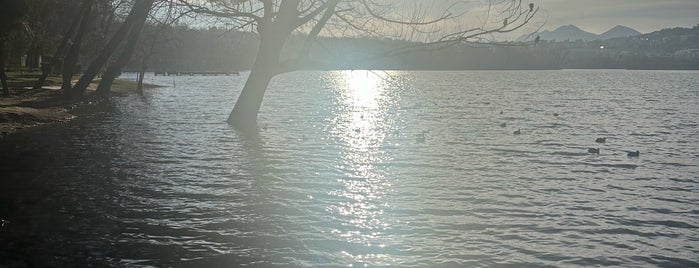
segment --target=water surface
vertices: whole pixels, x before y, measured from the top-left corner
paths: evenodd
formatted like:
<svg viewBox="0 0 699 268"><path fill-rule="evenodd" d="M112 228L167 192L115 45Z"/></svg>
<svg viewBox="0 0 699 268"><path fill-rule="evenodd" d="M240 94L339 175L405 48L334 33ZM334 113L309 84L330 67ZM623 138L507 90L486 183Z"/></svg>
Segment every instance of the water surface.
<svg viewBox="0 0 699 268"><path fill-rule="evenodd" d="M11 221L0 232L0 257L10 264L148 266L399 266L403 267L640 266L688 267L699 266L699 127L699 72L645 71L568 71L401 72L374 71L299 72L278 76L268 89L259 119L259 136L242 135L224 123L247 75L205 77L148 77L149 82L168 86L148 91L142 96L117 97L104 111L61 126L48 127L4 139L2 149L10 152L1 166L10 185L3 189L1 216ZM641 151L639 158L626 157L627 151ZM587 148L600 148L600 154L587 154ZM594 143L599 136L608 138L605 144Z"/></svg>

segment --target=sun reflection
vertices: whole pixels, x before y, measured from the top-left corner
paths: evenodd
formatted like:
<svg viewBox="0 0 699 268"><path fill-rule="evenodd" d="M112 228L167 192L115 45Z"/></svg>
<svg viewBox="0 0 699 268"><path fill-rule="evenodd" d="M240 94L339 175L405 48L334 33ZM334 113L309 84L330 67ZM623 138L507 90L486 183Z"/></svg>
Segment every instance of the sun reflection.
<svg viewBox="0 0 699 268"><path fill-rule="evenodd" d="M349 90L348 94L351 94L353 105L365 108L375 108L378 97L381 93L382 88L381 85L386 78L387 74L370 71L345 71L342 73L345 82Z"/></svg>
<svg viewBox="0 0 699 268"><path fill-rule="evenodd" d="M342 90L341 101L346 113L342 114L346 124L342 125L346 128L338 131L344 132L348 138L361 138L348 140L354 147L361 148L365 148L373 143L379 142L382 138L380 131L380 126L377 125L377 121L382 119L382 95L384 78L381 73L369 71L343 71L341 77L344 85Z"/></svg>
<svg viewBox="0 0 699 268"><path fill-rule="evenodd" d="M337 79L340 80L340 99L339 103L342 107L342 112L338 115L340 120L335 131L338 134L355 149L364 150L371 146L375 146L382 142L385 135L384 131L386 112L387 101L385 100L384 87L389 74L384 72L364 71L358 71L342 71Z"/></svg>
<svg viewBox="0 0 699 268"><path fill-rule="evenodd" d="M390 226L384 216L384 209L390 205L384 200L391 187L385 170L381 168L387 157L383 147L384 139L391 128L392 121L388 114L389 107L395 104L385 90L390 74L383 72L361 71L342 71L334 77L334 84L338 93L337 103L339 107L333 122L332 132L340 146L341 161L336 167L341 176L337 181L340 187L328 194L338 199L328 206L327 210L338 224L330 233L338 239L371 248L377 252L385 247L386 233ZM346 254L355 262L374 264L386 262L385 256L380 254L365 255L352 252Z"/></svg>

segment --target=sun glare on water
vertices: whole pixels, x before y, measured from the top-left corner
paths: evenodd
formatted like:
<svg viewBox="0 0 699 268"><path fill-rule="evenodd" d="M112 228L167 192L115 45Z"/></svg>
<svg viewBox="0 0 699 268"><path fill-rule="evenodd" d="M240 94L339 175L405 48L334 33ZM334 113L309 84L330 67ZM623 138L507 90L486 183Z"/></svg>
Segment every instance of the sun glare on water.
<svg viewBox="0 0 699 268"><path fill-rule="evenodd" d="M345 123L341 125L344 129L338 132L344 132L346 140L355 148L367 148L370 144L383 141L383 128L379 125L386 115L385 110L383 96L384 84L388 75L383 72L378 72L362 70L354 70L350 71L343 71L338 78L341 92L339 103L341 103L344 111L340 115Z"/></svg>
<svg viewBox="0 0 699 268"><path fill-rule="evenodd" d="M336 239L342 240L358 245L358 251L344 251L341 257L353 262L377 265L391 262L380 254L363 254L367 251L360 249L368 247L376 250L385 246L385 236L390 228L390 223L385 219L384 210L391 205L384 200L392 186L383 169L376 167L387 160L387 154L382 148L390 123L388 111L391 101L387 100L385 89L389 74L385 72L361 71L341 71L334 75L333 82L337 95L337 101L340 110L335 118L332 131L342 147L340 151L341 155L336 169L344 174L338 180L340 187L328 194L338 199L325 209L333 215L334 220L337 224L331 232Z"/></svg>
<svg viewBox="0 0 699 268"><path fill-rule="evenodd" d="M352 97L353 105L357 107L370 108L374 109L382 90L381 84L385 80L387 75L385 73L363 70L359 71L351 70L342 72L343 78Z"/></svg>

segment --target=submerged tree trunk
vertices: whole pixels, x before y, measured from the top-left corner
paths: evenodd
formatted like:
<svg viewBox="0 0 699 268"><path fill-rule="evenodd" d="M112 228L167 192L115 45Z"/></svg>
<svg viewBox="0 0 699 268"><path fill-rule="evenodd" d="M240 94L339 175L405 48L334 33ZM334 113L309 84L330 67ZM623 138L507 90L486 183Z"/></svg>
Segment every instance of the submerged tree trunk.
<svg viewBox="0 0 699 268"><path fill-rule="evenodd" d="M291 33L281 29L265 29L261 34L259 49L253 67L241 93L233 109L228 118L227 122L237 128L244 130L250 130L256 128L256 120L266 90L271 80L278 72L277 68L279 64L281 52L285 41ZM283 28L277 24L276 28Z"/></svg>
<svg viewBox="0 0 699 268"><path fill-rule="evenodd" d="M83 94L87 87L106 64L109 59L116 50L136 21L138 21L142 18L146 18L154 1L155 0L137 0L126 19L94 60L90 64L79 80L73 88L71 94L78 95Z"/></svg>
<svg viewBox="0 0 699 268"><path fill-rule="evenodd" d="M139 18L130 29L126 45L124 47L121 54L117 58L106 70L97 88L96 93L101 96L106 96L109 92L115 78L121 74L121 70L128 62L135 49L147 17L147 15ZM150 10L151 6L149 6L146 15ZM150 3L152 3L152 0L148 0Z"/></svg>
<svg viewBox="0 0 699 268"><path fill-rule="evenodd" d="M315 17L321 12L325 12L311 32L311 39L315 38L330 18L340 0L332 0L323 4L316 10L305 16L301 16L301 12L298 10L301 0L289 0L280 2L277 13L273 12L273 1L264 1L264 16L258 19L258 32L260 36L260 43L254 65L233 110L228 117L228 123L242 131L253 131L257 129L256 122L257 118L265 92L272 78L278 74L294 70L293 66L280 66L281 52L288 38L296 28Z"/></svg>
<svg viewBox="0 0 699 268"><path fill-rule="evenodd" d="M5 64L4 59L5 59L4 55L5 49L5 40L0 38L0 81L2 85L3 93L5 96L9 95L9 88L7 82L7 77L5 71Z"/></svg>
<svg viewBox="0 0 699 268"><path fill-rule="evenodd" d="M146 63L147 61L147 57L145 57L143 58L141 68L138 74L137 87L136 89L137 93L142 94L143 94L143 83L144 77L147 67Z"/></svg>
<svg viewBox="0 0 699 268"><path fill-rule="evenodd" d="M72 77L75 71L75 67L79 58L79 53L83 37L86 33L89 25L89 15L95 0L85 0L81 9L80 15L81 15L80 25L75 37L64 62L63 71L63 80L61 89L62 89L65 95L70 97L71 83Z"/></svg>

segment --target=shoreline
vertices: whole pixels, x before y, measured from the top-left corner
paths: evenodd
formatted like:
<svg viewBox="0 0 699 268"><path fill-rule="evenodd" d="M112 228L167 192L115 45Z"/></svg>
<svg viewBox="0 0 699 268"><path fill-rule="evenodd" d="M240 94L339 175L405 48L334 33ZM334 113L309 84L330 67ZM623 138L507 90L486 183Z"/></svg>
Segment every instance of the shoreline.
<svg viewBox="0 0 699 268"><path fill-rule="evenodd" d="M98 83L94 82L89 85L87 95L81 99L69 100L63 99L61 95L60 86L52 85L45 86L40 89L35 89L17 88L13 89L14 93L9 96L4 96L0 97L0 140L21 130L30 129L43 125L70 121L76 118L85 112L75 112L82 108L94 105L98 103L90 98L91 95L95 90ZM135 90L136 83L130 80L116 79L111 89L111 96L123 96L131 94L137 94ZM144 90L163 87L165 86L149 84L144 84Z"/></svg>

